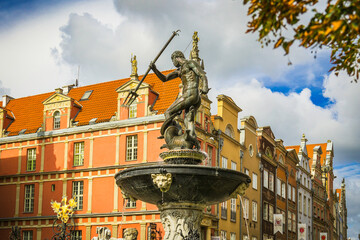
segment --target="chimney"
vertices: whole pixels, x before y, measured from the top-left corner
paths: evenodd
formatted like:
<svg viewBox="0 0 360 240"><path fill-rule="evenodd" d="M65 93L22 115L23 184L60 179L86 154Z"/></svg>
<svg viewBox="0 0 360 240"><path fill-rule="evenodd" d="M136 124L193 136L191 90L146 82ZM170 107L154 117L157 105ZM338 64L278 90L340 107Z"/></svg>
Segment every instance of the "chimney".
<svg viewBox="0 0 360 240"><path fill-rule="evenodd" d="M7 95L3 95L2 103L2 107L6 107L7 105L10 100L15 99L12 97Z"/></svg>
<svg viewBox="0 0 360 240"><path fill-rule="evenodd" d="M71 85L67 85L62 87L63 93L65 95L67 95L70 91L75 85L73 84Z"/></svg>

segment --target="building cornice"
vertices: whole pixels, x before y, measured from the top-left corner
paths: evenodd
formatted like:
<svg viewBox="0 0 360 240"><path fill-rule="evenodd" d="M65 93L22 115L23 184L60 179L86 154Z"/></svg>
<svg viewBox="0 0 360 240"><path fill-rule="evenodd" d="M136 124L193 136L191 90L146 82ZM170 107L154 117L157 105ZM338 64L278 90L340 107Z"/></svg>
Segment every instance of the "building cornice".
<svg viewBox="0 0 360 240"><path fill-rule="evenodd" d="M142 163L136 162L136 163L120 165L106 166L102 167L86 168L73 169L67 170L52 171L44 172L33 172L17 174L7 175L2 175L1 174L0 179L5 178L14 178L38 176L44 175L46 176L50 174L50 175L57 174L66 174L79 172L83 172L98 171L105 170L120 169L124 169L137 166L149 166L159 164L159 162L152 162Z"/></svg>
<svg viewBox="0 0 360 240"><path fill-rule="evenodd" d="M158 115L136 118L123 120L107 122L69 128L50 131L40 132L36 133L12 136L0 138L0 144L11 143L15 142L46 138L49 137L54 137L67 135L80 133L96 131L117 128L145 124L153 123L157 122L161 122L165 120L163 113Z"/></svg>

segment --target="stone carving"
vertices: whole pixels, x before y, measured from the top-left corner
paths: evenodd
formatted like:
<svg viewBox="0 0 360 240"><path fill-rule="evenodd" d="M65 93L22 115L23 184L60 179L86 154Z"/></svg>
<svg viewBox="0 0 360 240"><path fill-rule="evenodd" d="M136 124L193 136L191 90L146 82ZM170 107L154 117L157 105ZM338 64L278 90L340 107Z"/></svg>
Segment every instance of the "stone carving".
<svg viewBox="0 0 360 240"><path fill-rule="evenodd" d="M125 240L136 240L138 235L138 232L136 228L126 228L124 231L124 236Z"/></svg>
<svg viewBox="0 0 360 240"><path fill-rule="evenodd" d="M202 211L185 209L169 209L161 212L161 220L165 231L164 240L200 240L200 234L197 229L200 229L200 225L202 217Z"/></svg>
<svg viewBox="0 0 360 240"><path fill-rule="evenodd" d="M161 128L161 138L165 138L166 143L165 147L169 149L180 149L184 148L189 149L195 148L200 150L200 145L197 139L195 131L195 116L197 111L201 104L201 94L207 94L209 90L206 74L197 61L185 59L184 54L180 51L175 51L171 56L174 65L177 69L165 76L157 68L153 62L149 66L162 82L166 82L179 77L181 78L183 87L182 89L182 93L165 112L165 121ZM184 130L180 129L177 120L173 120L185 110L185 116L184 120L185 128ZM172 139L176 136L176 140ZM174 126L173 127L169 129L170 126Z"/></svg>
<svg viewBox="0 0 360 240"><path fill-rule="evenodd" d="M236 198L238 194L241 196L243 196L245 194L245 190L249 187L249 183L244 183L244 182L240 184L236 189L230 196L232 198Z"/></svg>
<svg viewBox="0 0 360 240"><path fill-rule="evenodd" d="M111 238L111 233L110 229L109 229L106 227L97 227L96 230L96 234L98 234L98 236L97 237L93 237L92 240L110 240Z"/></svg>
<svg viewBox="0 0 360 240"><path fill-rule="evenodd" d="M172 175L171 173L168 173L164 174L151 174L152 179L154 184L163 192L167 192L170 189L172 181Z"/></svg>
<svg viewBox="0 0 360 240"><path fill-rule="evenodd" d="M190 135L190 130L186 130L183 134L182 129L180 125L175 121L173 119L173 121L170 125L165 131L164 136L166 144L165 144L160 148L177 149L192 149L193 146L198 147L199 142L194 140Z"/></svg>

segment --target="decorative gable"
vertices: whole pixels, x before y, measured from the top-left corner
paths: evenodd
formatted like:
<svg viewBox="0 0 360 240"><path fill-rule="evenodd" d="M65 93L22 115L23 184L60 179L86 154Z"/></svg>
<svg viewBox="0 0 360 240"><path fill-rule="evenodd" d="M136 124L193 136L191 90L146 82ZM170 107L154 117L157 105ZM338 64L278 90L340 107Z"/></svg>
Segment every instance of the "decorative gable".
<svg viewBox="0 0 360 240"><path fill-rule="evenodd" d="M138 95L134 101L130 106L125 106L123 105L130 91L135 89L139 85L139 81L135 79L131 79L131 80L127 82L115 90L118 93L117 119L120 120L131 118L147 116L153 114L152 111L151 106L153 106L158 97L158 93L152 90L150 85L144 82L140 86L136 92Z"/></svg>
<svg viewBox="0 0 360 240"><path fill-rule="evenodd" d="M55 93L43 102L44 107L44 111L48 111L55 110L63 109L67 108L71 106L71 100L73 100L69 97L60 93Z"/></svg>
<svg viewBox="0 0 360 240"><path fill-rule="evenodd" d="M73 99L63 94L61 90L57 89L57 92L52 95L43 102L44 107L44 111L43 130L48 131L67 128L71 126L71 120L72 112L74 112L73 108L75 107Z"/></svg>

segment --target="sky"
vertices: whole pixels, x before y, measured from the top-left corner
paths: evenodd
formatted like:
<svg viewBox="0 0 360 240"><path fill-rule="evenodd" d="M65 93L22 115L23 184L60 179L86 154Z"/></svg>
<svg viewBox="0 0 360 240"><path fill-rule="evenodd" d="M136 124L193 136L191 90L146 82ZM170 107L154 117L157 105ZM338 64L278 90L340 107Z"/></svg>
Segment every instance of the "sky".
<svg viewBox="0 0 360 240"><path fill-rule="evenodd" d="M360 85L352 82L347 75L342 73L338 77L327 71L332 66L329 62L329 50L325 49L317 52L317 58L308 50L293 46L288 57L282 50L269 47L262 48L255 34L245 34L247 20L246 9L240 0L185 0L181 1L163 0L18 0L7 1L1 0L0 5L0 95L6 94L16 98L53 91L56 88L75 83L75 79L79 77L79 86L129 77L131 70L130 58L132 53L137 56L139 74L145 73L149 64L158 53L173 31L180 29L180 33L170 44L156 63L160 71L174 68L170 60L171 53L175 50L181 50L188 56L191 49L191 38L194 31L198 31L200 56L204 61L210 87L209 98L213 101L211 113L216 114L216 95L223 94L230 96L242 110L240 118L250 115L255 117L259 126L271 126L276 138L284 140L284 145L298 145L304 132L309 144L322 143L332 139L334 146L334 171L337 176L334 185L339 189L342 178L346 179L347 195L349 235L354 240L360 231L360 209L358 202L360 195L360 149L358 145L360 138Z"/></svg>

